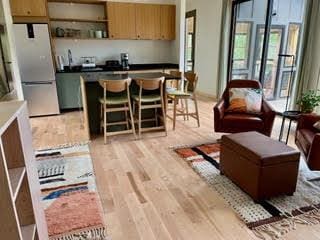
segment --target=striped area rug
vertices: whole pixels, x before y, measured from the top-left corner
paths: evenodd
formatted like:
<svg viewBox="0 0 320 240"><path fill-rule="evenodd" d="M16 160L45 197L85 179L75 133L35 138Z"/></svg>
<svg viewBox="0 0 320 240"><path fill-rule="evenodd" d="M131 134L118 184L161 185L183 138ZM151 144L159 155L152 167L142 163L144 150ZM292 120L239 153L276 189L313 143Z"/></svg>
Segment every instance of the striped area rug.
<svg viewBox="0 0 320 240"><path fill-rule="evenodd" d="M300 167L296 193L292 196L282 196L263 201L258 204L254 202L251 198L226 177L220 174L219 169L220 143L213 143L194 146L183 146L174 148L175 152L187 162L214 190L218 192L259 239L278 239L290 231L295 229L297 224L309 225L320 224L320 173L310 171L302 158L300 161Z"/></svg>
<svg viewBox="0 0 320 240"><path fill-rule="evenodd" d="M46 150L37 151L36 156L39 179L41 188L42 201L48 226L49 240L104 240L109 239L106 235L106 229L103 211L101 203L96 187L95 179L88 144Z"/></svg>

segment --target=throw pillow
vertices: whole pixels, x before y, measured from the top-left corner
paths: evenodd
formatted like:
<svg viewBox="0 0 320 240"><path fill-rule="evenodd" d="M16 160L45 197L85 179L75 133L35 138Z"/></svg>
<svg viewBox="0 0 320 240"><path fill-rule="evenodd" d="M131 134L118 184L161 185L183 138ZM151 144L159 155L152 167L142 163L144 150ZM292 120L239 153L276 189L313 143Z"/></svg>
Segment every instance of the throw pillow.
<svg viewBox="0 0 320 240"><path fill-rule="evenodd" d="M320 130L320 121L317 122L313 125L315 129L316 128L319 132Z"/></svg>
<svg viewBox="0 0 320 240"><path fill-rule="evenodd" d="M226 111L229 112L244 113L259 114L261 113L262 101L263 98L262 93L262 89L244 88L230 88L229 91L229 106Z"/></svg>

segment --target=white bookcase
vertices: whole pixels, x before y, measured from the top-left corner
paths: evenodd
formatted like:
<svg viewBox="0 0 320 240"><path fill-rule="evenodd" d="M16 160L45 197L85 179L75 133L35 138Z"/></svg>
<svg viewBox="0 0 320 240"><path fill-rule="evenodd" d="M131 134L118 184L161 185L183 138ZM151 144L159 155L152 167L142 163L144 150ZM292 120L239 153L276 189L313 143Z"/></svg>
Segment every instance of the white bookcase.
<svg viewBox="0 0 320 240"><path fill-rule="evenodd" d="M37 170L32 145L32 138L27 109L26 102L18 101L14 102L0 102L0 187L1 191L0 202L0 233L1 239L20 240L44 240L48 239L46 222L43 209L41 205L40 192L40 187L37 174Z"/></svg>

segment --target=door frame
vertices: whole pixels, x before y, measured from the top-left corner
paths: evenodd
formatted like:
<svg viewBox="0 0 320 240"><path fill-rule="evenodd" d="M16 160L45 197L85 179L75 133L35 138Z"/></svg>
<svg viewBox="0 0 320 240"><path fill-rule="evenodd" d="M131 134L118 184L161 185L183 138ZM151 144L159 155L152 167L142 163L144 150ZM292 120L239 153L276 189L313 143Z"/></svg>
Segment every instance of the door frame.
<svg viewBox="0 0 320 240"><path fill-rule="evenodd" d="M186 12L185 19L186 22L187 18L189 18L193 17L194 19L194 24L193 29L194 29L192 45L192 71L190 72L194 72L195 64L195 57L196 39L196 28L197 16L197 12L195 8L194 10L193 10ZM185 63L185 69L184 69L186 72L186 65L187 67L186 58L186 51L184 51L185 53L184 59ZM185 36L187 33L187 26L185 23ZM185 46L187 46L187 36L185 39Z"/></svg>
<svg viewBox="0 0 320 240"><path fill-rule="evenodd" d="M276 100L279 95L280 91L279 86L280 88L281 77L280 79L281 63L281 57L278 57L276 75L275 81L274 92L273 97L266 100ZM280 43L279 52L280 55L283 51L284 44L285 38L285 34L286 26L284 25L270 25L270 31L268 35L270 36L271 30L274 29L281 30L281 39ZM258 38L259 30L263 28L264 24L259 24L256 26L255 45L255 49L253 63L254 64L258 58L258 53L259 55L258 48L258 43L259 45ZM265 73L266 67L264 70L263 82L261 82L263 89L264 87ZM267 55L266 56L266 64L268 59L269 41L268 42L268 47L266 50ZM255 76L255 67L253 67L252 70L252 76ZM261 66L260 68L260 75L261 73ZM260 76L259 79L261 79ZM265 33L264 36L265 38Z"/></svg>
<svg viewBox="0 0 320 240"><path fill-rule="evenodd" d="M274 0L267 0L266 18L265 22L264 41L263 43L261 63L259 78L259 82L263 85L264 85L264 79L267 60L269 37L270 33L270 29L272 21L272 17L273 5ZM234 0L232 3L231 25L230 31L229 44L228 60L227 81L228 82L232 80L232 75L233 57L234 45L236 26L236 15L237 5L241 4L242 3L251 1L253 0Z"/></svg>

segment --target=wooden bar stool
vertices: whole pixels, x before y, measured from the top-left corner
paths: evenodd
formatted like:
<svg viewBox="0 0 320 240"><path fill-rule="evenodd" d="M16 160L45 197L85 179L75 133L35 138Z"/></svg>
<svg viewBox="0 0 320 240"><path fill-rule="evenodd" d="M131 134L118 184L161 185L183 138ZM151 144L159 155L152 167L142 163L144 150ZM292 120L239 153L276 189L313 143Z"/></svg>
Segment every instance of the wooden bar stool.
<svg viewBox="0 0 320 240"><path fill-rule="evenodd" d="M168 95L169 93L177 90L181 90L182 76L183 73L179 71L175 70L169 72L170 75L175 77L175 79L167 79L165 85L166 89L165 96L165 108L166 112L168 111L169 103L172 104L173 104L173 101L168 99ZM171 118L168 116L167 116L167 117ZM181 103L182 105L182 102Z"/></svg>
<svg viewBox="0 0 320 240"><path fill-rule="evenodd" d="M196 90L198 79L197 75L195 73L191 73L187 72L188 73L184 73L185 85L183 90L178 90L172 91L167 94L167 99L173 101L173 130L175 130L176 120L176 116L181 116L186 117L188 121L189 120L189 116L196 119L197 121L198 127L200 127L200 123L198 107L196 94ZM195 108L195 112L190 114L189 109L189 100L193 100ZM183 101L185 106L181 110L177 109L177 106L179 101Z"/></svg>
<svg viewBox="0 0 320 240"><path fill-rule="evenodd" d="M99 100L101 104L101 120L100 124L101 130L104 130L104 143L107 144L107 137L116 135L132 133L136 139L136 136L134 122L131 105L130 92L129 88L131 83L131 79L129 77L128 79L118 80L100 80L99 82L102 87L104 92L103 94L103 98L100 98ZM126 119L123 121L112 122L108 123L107 118L107 113L116 112L120 112L124 110ZM126 130L110 132L107 131L108 126L114 126L117 125L126 125ZM128 118L128 112L129 110L130 118ZM130 130L129 124L131 124L131 128Z"/></svg>
<svg viewBox="0 0 320 240"><path fill-rule="evenodd" d="M165 107L164 94L164 89L163 89L165 78L161 77L162 78L148 79L137 79L135 80L139 88L139 95L133 95L132 97L134 101L134 110L137 103L138 109L138 133L140 139L141 137L141 133L144 132L160 130L165 130L167 136L166 119ZM142 110L146 109L155 109L155 118L149 119L142 119ZM156 123L156 127L151 127L145 128L141 128L142 122L147 122L149 121L153 121ZM161 108L162 114L161 118L163 122L163 126L158 126L158 113L157 109ZM152 94L144 94L144 90L150 91L154 91L159 90L160 93Z"/></svg>

